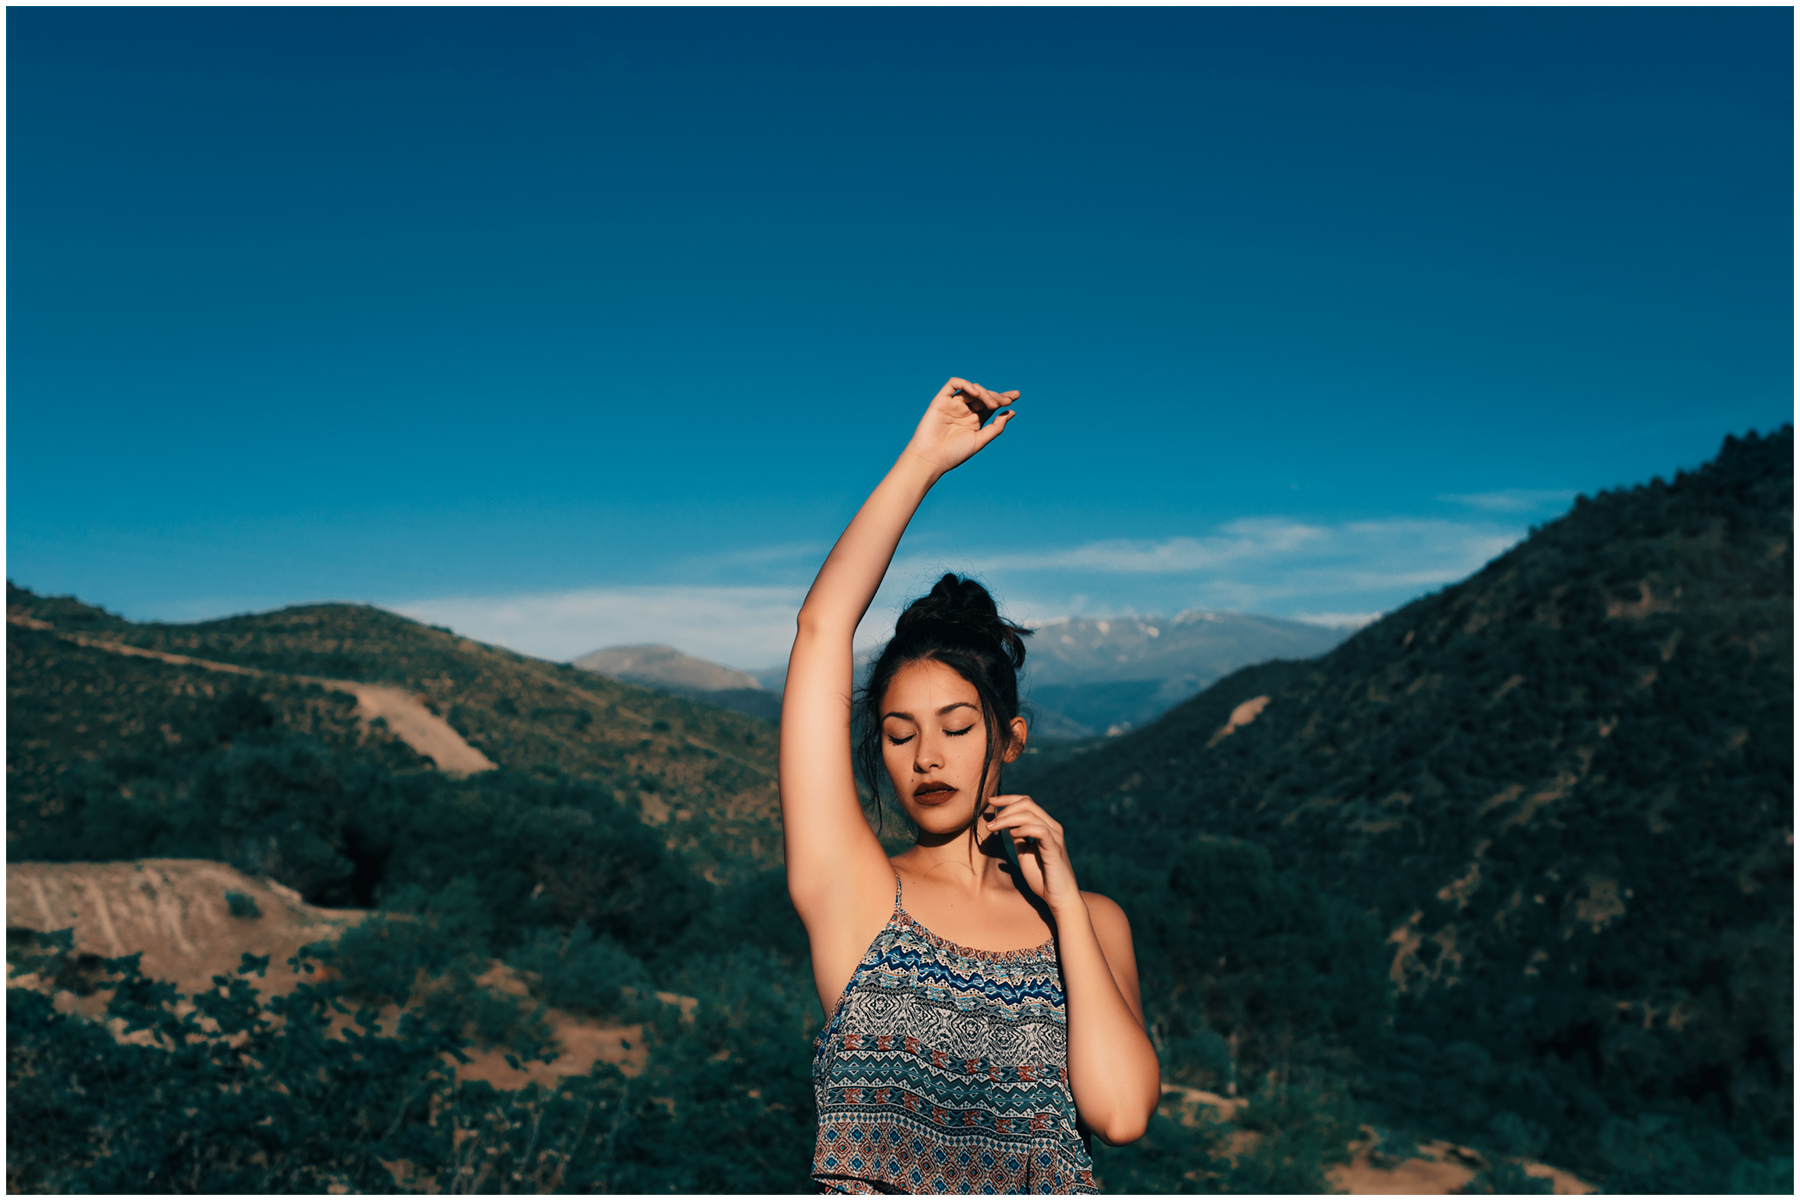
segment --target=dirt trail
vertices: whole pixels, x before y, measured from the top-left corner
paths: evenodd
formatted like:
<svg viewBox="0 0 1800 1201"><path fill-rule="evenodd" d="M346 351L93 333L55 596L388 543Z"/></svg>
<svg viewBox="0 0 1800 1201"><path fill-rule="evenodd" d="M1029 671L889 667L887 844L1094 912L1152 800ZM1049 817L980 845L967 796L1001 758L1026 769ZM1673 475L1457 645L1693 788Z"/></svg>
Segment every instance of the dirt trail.
<svg viewBox="0 0 1800 1201"><path fill-rule="evenodd" d="M1418 1155L1378 1166L1373 1155L1377 1137L1373 1128L1363 1127L1364 1138L1351 1145L1351 1162L1332 1168L1326 1175L1334 1190L1351 1195L1439 1195L1459 1193L1487 1164L1478 1152L1439 1139L1420 1144ZM1228 1122L1248 1102L1182 1086L1165 1084L1162 1089L1166 1100L1173 1100L1184 1124L1197 1123L1202 1109L1210 1110L1214 1118ZM1570 1173L1541 1163L1523 1163L1525 1174L1550 1181L1556 1195L1582 1195L1599 1191ZM1260 1135L1239 1129L1230 1135L1226 1153L1236 1158L1253 1147Z"/></svg>
<svg viewBox="0 0 1800 1201"><path fill-rule="evenodd" d="M1207 744L1209 748L1256 719L1269 703L1271 698L1265 695L1253 698L1237 705L1229 716L1227 723L1214 733Z"/></svg>
<svg viewBox="0 0 1800 1201"><path fill-rule="evenodd" d="M325 678L288 675L166 652L161 652L96 638L81 633L58 631L49 623L20 615L8 615L8 622L30 628L51 631L64 640L96 650L237 675L274 678L314 684L357 697L357 715L366 723L381 718L389 730L416 752L432 760L440 771L454 775L465 775L494 769L497 765L465 741L449 723L429 709L418 696L396 687Z"/></svg>
<svg viewBox="0 0 1800 1201"><path fill-rule="evenodd" d="M358 703L358 715L366 721L383 718L391 732L418 753L432 759L440 771L455 775L466 775L494 769L497 765L465 741L447 721L430 711L418 697L399 688L336 680L318 680L324 686L356 696Z"/></svg>

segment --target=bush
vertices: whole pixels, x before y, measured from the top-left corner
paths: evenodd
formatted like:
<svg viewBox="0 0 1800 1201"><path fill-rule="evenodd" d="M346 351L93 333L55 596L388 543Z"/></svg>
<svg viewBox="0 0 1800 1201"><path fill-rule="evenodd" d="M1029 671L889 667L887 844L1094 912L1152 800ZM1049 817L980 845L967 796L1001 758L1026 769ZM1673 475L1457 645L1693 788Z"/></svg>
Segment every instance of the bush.
<svg viewBox="0 0 1800 1201"><path fill-rule="evenodd" d="M224 895L231 917L247 919L259 919L262 915L259 907L253 897L235 890L227 890Z"/></svg>

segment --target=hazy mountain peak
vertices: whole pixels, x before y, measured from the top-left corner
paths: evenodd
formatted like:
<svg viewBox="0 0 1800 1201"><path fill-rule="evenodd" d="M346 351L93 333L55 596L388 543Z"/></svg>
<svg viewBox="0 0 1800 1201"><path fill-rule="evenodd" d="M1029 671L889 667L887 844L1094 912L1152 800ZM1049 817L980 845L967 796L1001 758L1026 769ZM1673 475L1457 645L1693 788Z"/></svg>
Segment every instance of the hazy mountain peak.
<svg viewBox="0 0 1800 1201"><path fill-rule="evenodd" d="M658 644L605 647L573 661L575 667L625 680L688 690L717 691L732 689L761 689L761 685L755 676L684 654L669 646Z"/></svg>
<svg viewBox="0 0 1800 1201"><path fill-rule="evenodd" d="M1225 620L1226 615L1211 610L1195 609L1187 609L1176 614L1168 623L1172 626L1179 626L1196 622L1211 622L1216 623Z"/></svg>

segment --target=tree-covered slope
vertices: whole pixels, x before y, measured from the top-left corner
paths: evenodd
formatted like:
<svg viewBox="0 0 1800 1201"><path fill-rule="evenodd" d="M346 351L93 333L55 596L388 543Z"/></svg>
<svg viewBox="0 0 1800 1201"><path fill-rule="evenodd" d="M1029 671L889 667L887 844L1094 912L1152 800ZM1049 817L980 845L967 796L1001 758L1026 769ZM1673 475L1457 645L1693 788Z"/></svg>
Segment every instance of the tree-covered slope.
<svg viewBox="0 0 1800 1201"><path fill-rule="evenodd" d="M314 904L378 909L338 942L309 950L331 968L326 978L266 959L188 999L138 974L143 922L110 921L109 905L170 907L175 898L148 885L119 898L81 891L98 944L50 935L48 967L30 971L37 934L9 928L8 1183L24 1191L256 1191L497 1186L593 1191L761 1192L804 1188L812 1133L808 1041L818 1022L803 934L785 895L779 862L772 726L740 715L486 647L376 610L334 604L186 626L135 625L75 601L8 589L8 861L211 859L298 889ZM597 1027L642 1029L641 1075L629 1080L600 1061L588 1076L505 1094L451 1075L444 1056L480 1046L529 1062L557 1057L551 1008ZM494 768L446 772L358 702L367 685L381 685L484 751ZM218 956L262 915L243 895L211 898L227 927L189 928L194 961ZM25 885L15 911L41 933L67 918ZM83 1016L103 1001L135 1030L126 1043ZM481 986L497 959L529 995ZM351 1015L366 1032L332 1033Z"/></svg>
<svg viewBox="0 0 1800 1201"><path fill-rule="evenodd" d="M106 820L82 826L97 838L124 806L146 821L192 796L211 767L246 740L299 739L334 762L333 771L429 772L432 766L378 724L357 720L354 698L332 687L332 680L395 686L418 698L507 774L579 785L666 829L668 839L714 876L765 869L778 860L774 732L765 722L480 644L375 608L319 604L196 624L134 624L68 598L42 597L8 583L9 853L41 856L45 837L80 836L73 824L83 807L106 809ZM206 854L200 847L148 847L141 841L114 854ZM98 846L60 845L60 857L106 857ZM123 646L197 661L186 663L121 652ZM491 781L470 780L468 790L492 789Z"/></svg>
<svg viewBox="0 0 1800 1201"><path fill-rule="evenodd" d="M1079 756L1027 763L1009 782L1064 814L1075 844L1177 875L1198 834L1242 840L1264 849L1273 866L1374 918L1393 1009L1368 1030L1302 1030L1345 1051L1339 1065L1388 1108L1471 1138L1494 1125L1527 1130L1550 1159L1604 1175L1614 1187L1688 1187L1734 1146L1753 1156L1792 1145L1792 432L1728 440L1717 460L1674 479L1589 497L1468 580L1403 607L1316 661L1254 667L1229 677L1147 729ZM1219 1035L1244 1039L1262 1020L1253 1012ZM1200 963L1180 987L1204 994L1209 967ZM1365 975L1347 966L1338 987L1369 992Z"/></svg>

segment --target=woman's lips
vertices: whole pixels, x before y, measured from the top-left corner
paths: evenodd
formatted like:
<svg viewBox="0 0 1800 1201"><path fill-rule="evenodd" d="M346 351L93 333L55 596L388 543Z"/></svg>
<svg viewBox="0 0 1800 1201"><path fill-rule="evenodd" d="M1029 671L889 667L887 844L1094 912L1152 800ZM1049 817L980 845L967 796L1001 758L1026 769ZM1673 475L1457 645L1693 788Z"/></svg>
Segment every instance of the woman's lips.
<svg viewBox="0 0 1800 1201"><path fill-rule="evenodd" d="M958 790L953 787L944 785L925 786L915 790L914 796L916 801L926 804L938 804L953 796Z"/></svg>

